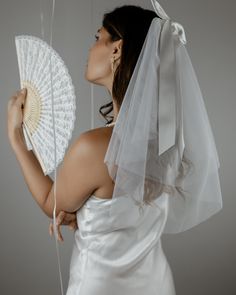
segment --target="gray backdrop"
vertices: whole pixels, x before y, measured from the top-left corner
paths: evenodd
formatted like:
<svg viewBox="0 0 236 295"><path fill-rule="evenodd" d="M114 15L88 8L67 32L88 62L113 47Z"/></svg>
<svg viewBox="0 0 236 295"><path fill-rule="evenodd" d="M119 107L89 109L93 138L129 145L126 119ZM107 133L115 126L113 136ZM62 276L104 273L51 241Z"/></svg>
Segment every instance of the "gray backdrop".
<svg viewBox="0 0 236 295"><path fill-rule="evenodd" d="M236 2L232 0L219 1L215 0L179 0L173 1L161 0L161 4L169 16L184 26L188 43L187 48L196 72L203 95L215 138L221 164L220 175L223 198L223 210L212 218L190 230L180 234L162 235L163 246L174 275L177 295L231 295L236 294L235 271L236 260L235 215L235 174L236 158L233 153L236 149L235 126L236 94L236 69L235 54L236 50L235 31L236 23L235 18ZM14 40L14 36L20 34L31 34L40 37L40 1L32 0L1 0L0 5L0 122L0 189L1 205L0 219L1 231L0 272L0 294L8 295L13 294L25 295L60 294L60 290L55 241L48 233L49 218L41 211L29 192L25 183L19 166L8 142L6 113L8 100L19 88L19 75ZM89 47L94 40L94 35L101 23L103 13L122 4L137 4L151 9L150 0L129 1L111 0L93 0L94 9L91 11L91 0L56 0L53 45L62 57L69 68L76 90L77 100L77 118L72 140L90 128L91 109L90 104L90 84L83 78ZM73 242L73 233L63 227L64 243L60 244L60 250L64 288L68 285L69 265ZM94 109L95 127L102 126L104 122L98 111L98 107L110 100L108 93L103 87L95 86L95 105ZM46 41L49 41L49 22L51 1L42 0L45 16Z"/></svg>

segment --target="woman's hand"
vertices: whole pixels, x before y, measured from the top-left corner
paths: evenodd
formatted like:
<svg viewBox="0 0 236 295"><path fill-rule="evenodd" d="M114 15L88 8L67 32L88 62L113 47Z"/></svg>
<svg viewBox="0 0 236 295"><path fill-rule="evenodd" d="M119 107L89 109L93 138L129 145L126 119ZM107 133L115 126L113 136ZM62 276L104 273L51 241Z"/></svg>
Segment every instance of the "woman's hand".
<svg viewBox="0 0 236 295"><path fill-rule="evenodd" d="M60 211L60 212L57 216L56 220L58 235L58 237L60 241L64 241L60 230L60 226L63 225L68 225L71 230L76 230L78 227L76 215L76 213L69 213L64 211ZM49 229L49 233L52 237L53 231L53 222L50 222Z"/></svg>
<svg viewBox="0 0 236 295"><path fill-rule="evenodd" d="M27 90L25 88L20 91L17 91L16 94L11 97L8 103L8 135L10 139L14 133L22 129L23 117L23 110L25 102Z"/></svg>

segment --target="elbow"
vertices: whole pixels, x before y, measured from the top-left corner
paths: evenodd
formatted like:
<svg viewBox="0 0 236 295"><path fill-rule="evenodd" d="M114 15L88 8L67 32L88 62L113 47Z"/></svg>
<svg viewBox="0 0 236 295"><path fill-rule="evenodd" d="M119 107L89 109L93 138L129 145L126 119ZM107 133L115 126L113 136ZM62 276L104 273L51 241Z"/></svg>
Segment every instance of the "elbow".
<svg viewBox="0 0 236 295"><path fill-rule="evenodd" d="M42 204L41 208L44 214L51 219L53 219L53 208L50 206L48 205L50 205L48 201L49 199L49 198L48 196L43 204Z"/></svg>
<svg viewBox="0 0 236 295"><path fill-rule="evenodd" d="M49 212L45 210L43 210L43 211L48 218L53 219L53 212Z"/></svg>

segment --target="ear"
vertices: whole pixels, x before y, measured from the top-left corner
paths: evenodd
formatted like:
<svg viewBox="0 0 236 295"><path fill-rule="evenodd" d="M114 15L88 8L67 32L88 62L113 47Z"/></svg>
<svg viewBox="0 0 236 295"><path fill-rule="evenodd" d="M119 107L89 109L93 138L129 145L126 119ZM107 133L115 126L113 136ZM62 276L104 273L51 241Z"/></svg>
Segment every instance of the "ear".
<svg viewBox="0 0 236 295"><path fill-rule="evenodd" d="M115 60L120 58L121 57L122 49L123 41L121 38L120 40L114 41L113 44L114 44L112 56L115 57Z"/></svg>

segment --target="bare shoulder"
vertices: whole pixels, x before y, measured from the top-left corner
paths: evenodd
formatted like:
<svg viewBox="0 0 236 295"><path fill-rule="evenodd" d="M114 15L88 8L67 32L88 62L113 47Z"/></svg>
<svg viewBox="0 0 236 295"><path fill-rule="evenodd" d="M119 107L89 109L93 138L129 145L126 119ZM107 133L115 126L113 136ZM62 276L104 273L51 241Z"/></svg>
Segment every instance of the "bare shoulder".
<svg viewBox="0 0 236 295"><path fill-rule="evenodd" d="M82 148L82 147L86 149L88 152L92 152L96 151L96 153L103 152L107 150L106 149L109 143L112 132L111 128L104 127L101 127L93 129L84 132L80 135L77 141L78 145Z"/></svg>
<svg viewBox="0 0 236 295"><path fill-rule="evenodd" d="M104 159L109 143L112 133L112 128L101 127L99 128L92 129L82 133L76 140L74 143L75 151L76 152L80 153L81 157L88 160L88 164L92 165L93 169L97 171L98 173L103 179L109 177L106 164L104 163Z"/></svg>

